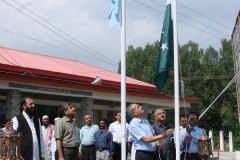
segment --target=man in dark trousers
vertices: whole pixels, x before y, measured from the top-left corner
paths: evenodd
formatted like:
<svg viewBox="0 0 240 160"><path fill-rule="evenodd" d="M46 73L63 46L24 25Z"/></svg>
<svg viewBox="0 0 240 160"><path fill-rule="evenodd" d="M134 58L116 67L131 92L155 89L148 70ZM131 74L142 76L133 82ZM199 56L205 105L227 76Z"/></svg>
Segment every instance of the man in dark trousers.
<svg viewBox="0 0 240 160"><path fill-rule="evenodd" d="M115 122L111 123L109 127L109 131L112 133L113 137L114 154L113 157L114 160L121 160L121 136L122 138L121 133L121 112L116 112L115 116L116 120ZM128 136L128 123L126 123L126 140ZM126 144L126 148L127 148L128 148L127 143ZM126 149L126 153L128 153L127 150L127 149ZM125 155L127 156L127 154ZM125 158L127 159L127 157Z"/></svg>
<svg viewBox="0 0 240 160"><path fill-rule="evenodd" d="M156 152L157 160L175 160L175 146L172 135L168 136L159 140L157 144L157 148ZM159 134L163 134L166 130L171 129L173 129L173 126L167 123L166 120L166 113L164 109L156 109L154 114L155 118L155 123L152 125L153 129L157 135Z"/></svg>
<svg viewBox="0 0 240 160"><path fill-rule="evenodd" d="M76 113L76 107L69 102L67 103L63 103L60 107L60 112L64 115L61 119L56 122L55 129L55 135L54 135L56 140L57 152L55 159L58 160L77 160L78 158L79 149L80 143L80 133L79 129L76 128L74 124L74 117Z"/></svg>
<svg viewBox="0 0 240 160"><path fill-rule="evenodd" d="M96 142L96 160L112 160L113 156L113 139L112 134L111 132L107 130L108 123L106 119L102 119L99 124L100 130L96 132L95 136Z"/></svg>
<svg viewBox="0 0 240 160"><path fill-rule="evenodd" d="M198 142L198 141L201 136L205 136L206 134L205 130L197 126L198 122L198 114L195 112L191 112L189 113L188 124L190 124L185 127L187 128L182 129L180 132L180 148L182 151L180 158L182 160L201 160L201 158L198 154L199 149Z"/></svg>
<svg viewBox="0 0 240 160"><path fill-rule="evenodd" d="M134 147L136 151L135 158L135 160L156 160L155 149L156 151L156 141L157 141L173 134L171 129L167 130L162 134L157 135L153 135L155 134L152 128L152 127L147 120L143 118L144 114L144 110L143 109L140 105L133 103L134 104L130 104L127 110L128 110L129 115L133 117L129 125L129 133L134 142Z"/></svg>
<svg viewBox="0 0 240 160"><path fill-rule="evenodd" d="M36 116L35 105L34 100L30 97L26 97L21 100L20 105L20 109L21 113L15 117L13 119L13 129L17 130L17 131L22 133L22 136L20 144L20 153L24 160L35 160L44 159L44 142L42 132L40 127L41 127L39 118Z"/></svg>
<svg viewBox="0 0 240 160"><path fill-rule="evenodd" d="M81 158L84 160L96 160L96 154L95 139L94 135L99 129L98 125L93 124L92 121L92 116L90 114L86 114L84 117L86 124L86 125L81 128L80 133L81 146L80 147Z"/></svg>

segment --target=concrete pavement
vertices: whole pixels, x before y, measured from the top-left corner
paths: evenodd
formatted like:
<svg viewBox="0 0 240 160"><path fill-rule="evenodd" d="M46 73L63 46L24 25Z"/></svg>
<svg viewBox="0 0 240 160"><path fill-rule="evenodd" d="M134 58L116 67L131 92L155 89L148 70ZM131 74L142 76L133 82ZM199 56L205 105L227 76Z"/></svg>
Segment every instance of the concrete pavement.
<svg viewBox="0 0 240 160"><path fill-rule="evenodd" d="M210 160L238 160L236 158L236 153L234 152L219 152L219 159L218 158L218 153L217 152L213 152L213 156L210 157ZM128 156L128 160L131 160L130 156L129 158Z"/></svg>
<svg viewBox="0 0 240 160"><path fill-rule="evenodd" d="M236 160L236 153L234 152L219 152L219 159L218 158L218 152L213 152L213 156L211 156L211 160L232 160Z"/></svg>

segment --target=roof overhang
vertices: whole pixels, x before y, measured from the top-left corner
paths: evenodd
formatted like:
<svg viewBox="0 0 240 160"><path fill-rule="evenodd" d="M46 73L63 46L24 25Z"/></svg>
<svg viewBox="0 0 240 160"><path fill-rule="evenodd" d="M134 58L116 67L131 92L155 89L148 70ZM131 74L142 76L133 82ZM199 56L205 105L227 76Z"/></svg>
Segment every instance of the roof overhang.
<svg viewBox="0 0 240 160"><path fill-rule="evenodd" d="M93 92L104 93L108 93L120 95L121 91L121 83L119 74L104 70L90 65L84 64L80 62L46 56L14 50L12 49L2 48L4 51L7 50L4 60L0 58L0 75L2 80L30 84L36 84L50 86L73 89ZM145 98L149 98L157 100L161 100L174 101L174 97L171 95L167 95L159 91L154 85L144 82L128 77L126 77L126 92L127 96L132 96ZM180 98L180 102L183 102L191 104L195 104L199 103L199 99L195 98ZM99 85L93 85L91 84L95 79L99 74L103 84ZM78 72L78 69L91 71L98 70L99 72L94 73L90 73ZM6 60L7 55L10 57L14 57L15 62L19 63L10 63L10 59ZM54 65L50 63L55 63L58 67ZM40 65L36 65L37 62ZM27 61L31 60L31 62Z"/></svg>

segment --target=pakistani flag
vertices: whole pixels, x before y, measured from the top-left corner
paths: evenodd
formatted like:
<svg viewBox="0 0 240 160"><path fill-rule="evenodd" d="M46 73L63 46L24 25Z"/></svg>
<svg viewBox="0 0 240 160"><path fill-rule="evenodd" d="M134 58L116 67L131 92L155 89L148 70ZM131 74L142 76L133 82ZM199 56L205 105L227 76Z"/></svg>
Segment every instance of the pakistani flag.
<svg viewBox="0 0 240 160"><path fill-rule="evenodd" d="M157 63L155 71L154 82L157 88L160 90L163 88L167 81L168 76L170 68L172 64L173 60L173 23L171 15L171 5L170 0L168 0L166 8L165 13L162 31L160 43L160 47L159 47Z"/></svg>

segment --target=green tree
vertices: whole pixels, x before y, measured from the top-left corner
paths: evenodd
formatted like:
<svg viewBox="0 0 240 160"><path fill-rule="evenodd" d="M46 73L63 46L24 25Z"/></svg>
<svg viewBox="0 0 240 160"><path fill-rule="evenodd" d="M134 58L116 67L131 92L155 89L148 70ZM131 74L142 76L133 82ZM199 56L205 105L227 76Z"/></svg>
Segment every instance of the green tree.
<svg viewBox="0 0 240 160"><path fill-rule="evenodd" d="M134 48L131 44L128 48L128 50L126 56L126 75L133 78L141 80L146 82L153 83L153 77L155 68L154 64L156 63L157 54L156 50L158 50L159 44L159 42L155 42L155 43L151 45L149 44L146 45L145 48L140 47ZM120 73L120 68L119 66L118 72Z"/></svg>
<svg viewBox="0 0 240 160"><path fill-rule="evenodd" d="M184 82L184 89L185 97L197 97L202 101L197 105L192 106L191 109L201 113L205 110L224 88L229 82L233 78L234 74L232 59L232 48L230 40L223 39L221 42L222 45L219 51L215 50L211 45L206 49L201 49L197 43L191 41L179 47L180 61L180 74ZM199 122L199 125L207 130L212 129L218 133L221 130L233 131L233 134L238 136L237 127L239 131L239 125L236 113L237 110L236 105L237 104L236 99L233 95L235 92L235 86L231 85L228 89L214 104L211 109L210 108ZM139 47L135 48L129 45L126 57L127 67L126 75L153 84L153 78L155 70L156 59L159 46L159 42L157 41L152 44L148 44L144 47ZM172 66L167 84L161 91L167 94L174 94L173 72L173 68Z"/></svg>

